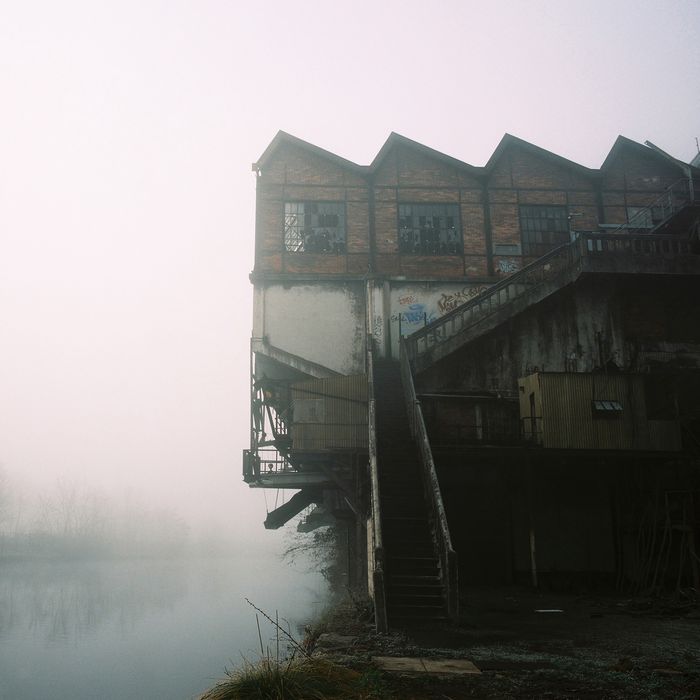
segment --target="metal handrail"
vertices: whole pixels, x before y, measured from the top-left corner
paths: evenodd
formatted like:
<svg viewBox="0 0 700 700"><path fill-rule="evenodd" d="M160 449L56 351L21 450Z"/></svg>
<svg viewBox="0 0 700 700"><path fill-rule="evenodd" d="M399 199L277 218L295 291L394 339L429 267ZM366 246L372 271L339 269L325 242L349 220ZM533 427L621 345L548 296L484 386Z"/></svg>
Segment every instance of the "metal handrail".
<svg viewBox="0 0 700 700"><path fill-rule="evenodd" d="M692 178L682 177L667 188L663 193L659 195L649 204L642 208L625 223L612 231L613 233L619 230L647 228L652 230L661 226L672 216L682 208L694 201L694 190ZM653 222L654 213L661 211L661 215L657 222ZM634 222L651 223L651 226L644 225L635 227Z"/></svg>
<svg viewBox="0 0 700 700"><path fill-rule="evenodd" d="M384 568L384 551L381 518L380 492L377 453L376 430L376 404L374 388L373 351L368 341L367 354L368 398L368 443L371 496L373 554L373 592L375 612L375 624L377 631L383 633L388 630Z"/></svg>
<svg viewBox="0 0 700 700"><path fill-rule="evenodd" d="M674 237L662 234L617 234L613 233L581 232L578 240L581 256L593 256L602 253L629 253L636 255L656 256L666 254L687 254L692 252L692 243L688 238Z"/></svg>
<svg viewBox="0 0 700 700"><path fill-rule="evenodd" d="M424 490L432 517L435 535L438 545L441 573L446 589L448 618L456 623L459 613L458 570L457 554L452 546L450 532L439 483L420 403L417 398L409 359L406 351L405 342L400 340L400 367L411 433L420 450Z"/></svg>

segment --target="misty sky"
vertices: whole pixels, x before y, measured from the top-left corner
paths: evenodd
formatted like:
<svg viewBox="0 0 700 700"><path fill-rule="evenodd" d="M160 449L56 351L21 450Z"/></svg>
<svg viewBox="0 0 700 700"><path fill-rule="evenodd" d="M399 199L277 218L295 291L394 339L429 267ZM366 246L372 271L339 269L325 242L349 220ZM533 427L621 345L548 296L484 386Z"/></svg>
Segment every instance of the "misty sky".
<svg viewBox="0 0 700 700"><path fill-rule="evenodd" d="M618 133L642 142L647 138L685 162L694 157L700 129L700 4L695 0L578 2L338 2L128 1L0 1L0 460L8 472L38 484L49 484L59 476L83 481L117 495L131 492L191 515L207 511L228 528L262 534L264 499L241 484L240 452L248 443L249 350L255 181L250 168L279 128L363 164L369 163L392 130L475 165L483 165L506 131L590 167L599 167Z"/></svg>

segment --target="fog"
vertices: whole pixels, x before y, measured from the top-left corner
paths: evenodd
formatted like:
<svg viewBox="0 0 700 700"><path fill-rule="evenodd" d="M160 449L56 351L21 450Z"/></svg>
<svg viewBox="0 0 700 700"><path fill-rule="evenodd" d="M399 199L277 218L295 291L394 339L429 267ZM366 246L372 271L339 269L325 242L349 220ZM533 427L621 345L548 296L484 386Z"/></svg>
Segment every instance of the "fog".
<svg viewBox="0 0 700 700"><path fill-rule="evenodd" d="M263 531L265 497L241 483L240 453L248 441L249 349L255 182L250 167L280 128L357 162L368 164L392 130L475 165L483 165L506 131L588 166L599 167L619 132L642 143L647 138L686 162L695 155L700 109L698 45L700 5L692 0L664 3L444 2L262 3L157 1L111 3L66 1L6 3L0 5L0 332L0 460L9 479L30 494L46 493L68 482L117 504L137 501L145 510L176 512L192 529L214 527L241 542L278 543L282 534Z"/></svg>

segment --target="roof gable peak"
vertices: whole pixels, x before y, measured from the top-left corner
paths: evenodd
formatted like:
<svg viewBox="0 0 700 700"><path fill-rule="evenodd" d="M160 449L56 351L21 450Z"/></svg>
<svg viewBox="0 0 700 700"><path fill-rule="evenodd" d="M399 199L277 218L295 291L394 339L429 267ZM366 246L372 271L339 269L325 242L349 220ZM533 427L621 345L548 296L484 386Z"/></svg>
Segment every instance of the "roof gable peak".
<svg viewBox="0 0 700 700"><path fill-rule="evenodd" d="M342 157L334 153L286 132L280 129L265 150L255 163L252 164L252 169L258 173L271 159L277 150L284 145L292 145L310 152L317 156L328 160L343 168L351 170L357 173L364 173L367 168Z"/></svg>
<svg viewBox="0 0 700 700"><path fill-rule="evenodd" d="M465 170L469 172L473 175L479 175L483 172L483 168L472 165L416 141L396 132L392 131L375 157L369 167L372 172L376 171L394 147L401 146L414 150L422 154L461 170Z"/></svg>

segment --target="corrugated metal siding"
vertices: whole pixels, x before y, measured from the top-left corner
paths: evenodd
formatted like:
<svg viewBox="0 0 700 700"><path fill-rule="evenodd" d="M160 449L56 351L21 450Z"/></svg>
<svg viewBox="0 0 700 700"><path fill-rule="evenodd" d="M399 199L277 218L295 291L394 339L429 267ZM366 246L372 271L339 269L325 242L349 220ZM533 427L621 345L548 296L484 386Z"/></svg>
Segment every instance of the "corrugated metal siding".
<svg viewBox="0 0 700 700"><path fill-rule="evenodd" d="M293 420L291 428L293 449L306 450L341 449L366 449L368 444L367 375L353 375L311 380L294 384L291 388L293 411Z"/></svg>
<svg viewBox="0 0 700 700"><path fill-rule="evenodd" d="M640 375L577 373L538 373L519 380L519 385L523 387L520 398L521 417L527 419L530 415L529 393L535 392L536 409L542 418L542 446L550 448L577 449L611 449L680 450L680 436L678 427L673 421L651 421L647 420L644 387L644 377ZM593 400L606 400L619 402L623 406L622 414L608 417L595 417L592 408Z"/></svg>
<svg viewBox="0 0 700 700"><path fill-rule="evenodd" d="M642 378L636 375L573 374L542 374L540 378L544 419L544 446L573 449L648 449L648 426L646 425ZM593 418L592 400L609 400L619 402L623 407L622 415L605 418Z"/></svg>

